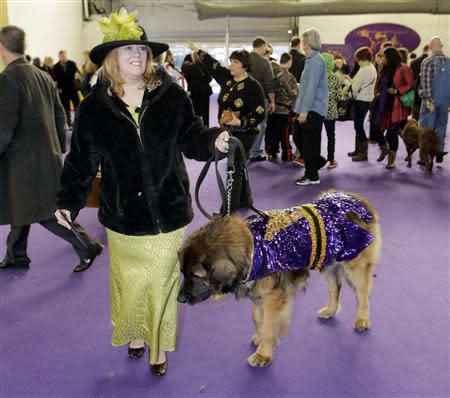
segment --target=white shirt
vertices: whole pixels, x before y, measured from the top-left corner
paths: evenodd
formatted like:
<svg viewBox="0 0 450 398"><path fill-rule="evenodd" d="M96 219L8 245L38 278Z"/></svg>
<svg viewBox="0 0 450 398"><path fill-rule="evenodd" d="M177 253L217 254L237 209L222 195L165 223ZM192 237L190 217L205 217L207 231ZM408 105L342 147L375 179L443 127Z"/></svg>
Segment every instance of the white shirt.
<svg viewBox="0 0 450 398"><path fill-rule="evenodd" d="M352 90L353 98L359 101L371 102L374 97L374 89L376 81L377 75L377 71L375 67L371 62L362 66L359 70L355 76L352 81Z"/></svg>

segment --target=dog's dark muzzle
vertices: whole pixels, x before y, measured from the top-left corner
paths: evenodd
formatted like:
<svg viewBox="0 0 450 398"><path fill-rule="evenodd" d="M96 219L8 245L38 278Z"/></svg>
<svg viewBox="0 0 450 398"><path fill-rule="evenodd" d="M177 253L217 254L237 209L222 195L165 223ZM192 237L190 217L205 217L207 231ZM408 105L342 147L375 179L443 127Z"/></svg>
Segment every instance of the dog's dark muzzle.
<svg viewBox="0 0 450 398"><path fill-rule="evenodd" d="M178 297L177 295L177 300L179 303L183 303L183 304L187 303L189 298L187 294L184 292L183 287L179 292Z"/></svg>

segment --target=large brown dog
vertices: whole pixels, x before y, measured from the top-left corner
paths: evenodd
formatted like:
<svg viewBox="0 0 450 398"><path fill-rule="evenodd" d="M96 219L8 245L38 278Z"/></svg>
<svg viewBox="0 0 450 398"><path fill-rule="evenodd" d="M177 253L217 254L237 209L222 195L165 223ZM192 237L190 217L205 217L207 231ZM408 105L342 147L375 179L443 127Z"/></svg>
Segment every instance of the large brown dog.
<svg viewBox="0 0 450 398"><path fill-rule="evenodd" d="M206 300L214 294L234 293L237 298L248 297L254 302L253 317L257 332L251 339L258 349L246 360L252 367L262 367L270 364L280 337L286 332L291 318L291 311L294 294L297 289L305 286L310 270L304 269L293 271L278 272L254 281L245 282L252 266L254 246L253 236L245 220L234 215L213 220L190 236L179 252L181 270L184 276L184 281L178 297L179 302L193 304ZM318 311L318 317L326 319L333 317L340 308L340 295L343 277L355 293L358 305L354 326L358 330L365 330L370 327L369 310L369 298L374 268L378 260L381 244L381 238L377 215L371 204L365 199L355 194L349 194L361 201L372 217L372 221L369 225L352 214L346 214L347 219L373 235L373 241L352 260L338 263L334 260L325 268L323 273L328 283L328 304Z"/></svg>
<svg viewBox="0 0 450 398"><path fill-rule="evenodd" d="M408 162L407 167L411 168L411 156L418 148L419 150L420 161L425 165L425 175L429 175L432 171L434 157L439 163L443 158L448 152L441 152L439 148L439 137L436 131L430 128L423 128L418 126L418 122L414 119L409 119L403 130L399 133L405 144L408 156L404 159Z"/></svg>

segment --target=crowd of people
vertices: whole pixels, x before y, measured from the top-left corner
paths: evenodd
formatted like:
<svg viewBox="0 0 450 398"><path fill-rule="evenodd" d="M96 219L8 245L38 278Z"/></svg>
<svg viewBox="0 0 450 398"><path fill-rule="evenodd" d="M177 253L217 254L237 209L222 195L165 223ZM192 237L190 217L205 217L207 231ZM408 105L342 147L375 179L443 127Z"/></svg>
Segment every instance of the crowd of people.
<svg viewBox="0 0 450 398"><path fill-rule="evenodd" d="M310 28L299 37L292 37L289 53L282 53L279 60L273 58L273 47L262 37L255 37L249 63L244 65L248 75L258 82L264 97L264 117L258 126L259 133L254 132L255 139L250 148L246 148L249 161L272 161L278 157L281 149L281 160L292 160L294 165L306 168L304 176L294 182L299 185L320 184L318 171L323 167L334 168L338 166L335 156L335 125L341 120L353 120L355 135L355 147L347 154L355 162L367 161L369 143L379 144L380 154L376 161L381 162L387 158L386 169L393 169L399 144L398 136L411 115L418 120L421 126L435 129L439 133L441 153L444 151L445 133L450 102L445 88L449 87L450 76L447 56L442 52L443 44L442 38L434 37L423 49L423 54L419 57L402 47L396 49L391 41L382 42L374 55L368 47L358 48L354 54L354 66L350 69L350 63L339 53L320 52L321 46L320 32ZM224 70L223 66L195 45L190 45L192 53L185 61L183 69L188 81L188 91L201 81L204 92L210 77L216 79L217 69ZM229 96L223 91L225 81L218 82L222 89L218 99L218 121L224 126L236 130L236 126L224 122L223 114L239 112L239 107L226 101ZM327 135L326 157L321 155L321 134L323 127ZM195 79L191 79L193 68L204 71ZM197 114L208 120L206 114L209 110L205 106ZM290 134L296 147L293 160ZM365 131L365 121L369 114L369 132ZM266 157L262 151L263 137L265 144ZM437 155L436 162L442 162L442 155ZM193 100L194 109L198 109L197 100ZM240 123L239 117L232 123ZM243 95L237 97L244 99Z"/></svg>
<svg viewBox="0 0 450 398"><path fill-rule="evenodd" d="M5 259L0 262L0 269L30 266L26 243L31 223L39 223L71 244L81 259L74 272L86 271L104 248L94 241L75 220L85 203L97 173L101 169L99 219L107 231L111 270L112 345L128 345L128 356L136 360L144 354L146 343L150 348L150 368L155 376L165 375L167 368L166 352L175 350L179 274L177 252L193 214L189 192L189 180L183 156L205 162L216 149L226 154L230 133L242 141L246 158L237 155L230 208L225 210L232 212L252 204L252 196L245 183L245 161L266 161L262 147L264 141L268 160L275 161L281 149L281 159L304 167L305 175L294 182L299 185L319 184L319 169L337 167L335 156L335 126L340 117L340 103L350 96L354 112L355 148L348 154L355 162L368 160L368 143L371 138L380 146L379 162L388 157L387 168L394 168L399 132L414 109L421 125L434 128L439 132L441 150L443 151L450 98L450 60L442 53L443 43L440 37L434 37L421 55L408 66L406 49L397 49L389 42L383 43L376 55L365 46L355 52L355 67L351 72L347 61L337 54L321 53L321 38L317 29L309 29L291 40L291 49L274 60L271 45L261 36L254 38L252 51L238 50L230 55L230 66L226 67L192 42L188 42L192 53L178 69L167 45L150 41L132 16L123 10L102 24L106 27L104 41L85 55L85 62L81 70L62 49L56 64L48 57L28 62L25 56L25 32L17 26L4 26L0 32L0 53L7 68L0 75L0 190L3 196L0 206L0 225L11 225ZM209 128L209 101L212 78L220 85L217 119L220 127ZM71 148L63 164L62 155L66 150L67 123L73 125ZM321 137L323 125L328 137L327 157L321 155ZM370 111L369 138L364 128L364 120ZM295 144L295 160L292 153L291 135ZM120 32L120 39L106 32ZM86 97L80 101L79 90Z"/></svg>

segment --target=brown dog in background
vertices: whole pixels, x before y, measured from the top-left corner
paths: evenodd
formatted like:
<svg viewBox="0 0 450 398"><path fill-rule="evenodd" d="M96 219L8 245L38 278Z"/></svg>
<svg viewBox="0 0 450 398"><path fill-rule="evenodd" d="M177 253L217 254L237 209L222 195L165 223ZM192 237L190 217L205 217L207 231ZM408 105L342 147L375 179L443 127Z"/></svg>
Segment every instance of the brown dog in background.
<svg viewBox="0 0 450 398"><path fill-rule="evenodd" d="M437 132L430 128L423 128L418 126L418 122L414 119L409 119L400 134L405 144L408 156L404 159L408 162L407 167L411 168L411 156L418 148L419 150L420 161L425 165L425 175L429 175L432 171L434 157L439 162L448 152L441 152L439 148L439 137Z"/></svg>
<svg viewBox="0 0 450 398"><path fill-rule="evenodd" d="M184 281L178 296L178 301L192 305L204 301L214 295L233 293L238 298L249 297L254 304L253 317L257 333L252 337L252 341L257 348L255 352L246 359L251 367L263 367L270 364L281 335L285 334L290 322L294 295L297 289L305 288L309 273L308 269L278 272L253 281L246 281L252 263L254 247L253 236L245 220L235 215L231 215L213 220L192 234L183 245L179 252L181 270L184 276ZM368 224L350 215L351 221L372 234L375 239L358 256L351 260L340 262L333 261L322 272L328 284L328 303L318 311L318 317L325 319L332 318L340 309L340 299L342 283L345 278L355 294L357 302L357 310L353 328L362 331L370 328L369 301L373 273L381 251L381 234L377 215L372 205L364 198L356 194L348 194L355 196L363 203L372 216L372 222Z"/></svg>

